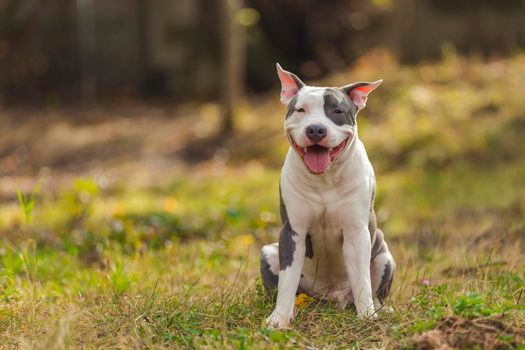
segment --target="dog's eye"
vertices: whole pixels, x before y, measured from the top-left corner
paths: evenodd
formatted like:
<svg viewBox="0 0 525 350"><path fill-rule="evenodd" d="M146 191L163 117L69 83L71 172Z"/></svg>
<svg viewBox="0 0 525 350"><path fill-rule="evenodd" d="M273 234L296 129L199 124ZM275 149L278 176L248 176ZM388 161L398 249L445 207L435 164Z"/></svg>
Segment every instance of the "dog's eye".
<svg viewBox="0 0 525 350"><path fill-rule="evenodd" d="M296 112L303 113L305 112L304 108L298 108L300 109L295 109Z"/></svg>
<svg viewBox="0 0 525 350"><path fill-rule="evenodd" d="M343 111L339 109L335 109L334 112L336 114L342 114L343 112Z"/></svg>

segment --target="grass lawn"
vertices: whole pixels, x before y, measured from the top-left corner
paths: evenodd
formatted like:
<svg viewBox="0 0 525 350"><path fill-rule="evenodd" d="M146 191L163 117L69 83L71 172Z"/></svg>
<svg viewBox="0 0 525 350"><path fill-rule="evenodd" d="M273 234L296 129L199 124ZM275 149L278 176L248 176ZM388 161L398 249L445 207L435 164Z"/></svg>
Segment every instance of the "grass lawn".
<svg viewBox="0 0 525 350"><path fill-rule="evenodd" d="M374 93L358 120L361 135L377 173L378 187L376 213L397 264L397 273L387 305L394 309L392 313L381 313L378 320L358 320L352 305L342 312L327 302L302 297L297 300L297 316L290 329L273 331L264 328L263 320L272 312L275 297L264 292L258 273L259 247L276 240L279 231L278 204L279 167L288 148L281 133L283 108L277 104L277 96L257 97L239 118L239 134L227 142L219 156L198 164L183 163L181 170L164 182L133 186L125 178L108 184L103 177L80 176L51 190L45 180L35 197L35 205L27 223L16 197L16 187L0 204L0 347L5 348L296 348L392 348L396 349L459 348L525 349L525 98L525 55L488 63L449 55L441 62L410 67L399 66L379 54L374 65L357 64L351 71L333 76L329 82L336 84L351 80L385 78L385 84ZM211 145L204 136L187 142L206 154ZM199 120L206 122L208 107ZM378 78L377 63L384 67ZM24 191L27 201L32 191Z"/></svg>

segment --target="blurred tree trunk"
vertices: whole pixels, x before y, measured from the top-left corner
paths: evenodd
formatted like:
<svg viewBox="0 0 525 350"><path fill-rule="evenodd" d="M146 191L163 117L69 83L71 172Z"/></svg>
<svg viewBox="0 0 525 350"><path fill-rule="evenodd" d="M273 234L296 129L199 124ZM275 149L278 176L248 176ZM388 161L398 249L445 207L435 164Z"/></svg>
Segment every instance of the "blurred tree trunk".
<svg viewBox="0 0 525 350"><path fill-rule="evenodd" d="M146 0L137 0L137 7L138 11L137 15L138 25L138 34L137 32L138 42L139 68L140 88L143 94L147 92L147 84L150 65L150 56L151 48L149 44L150 30L150 2Z"/></svg>
<svg viewBox="0 0 525 350"><path fill-rule="evenodd" d="M94 20L94 5L92 0L77 0L78 39L79 53L80 59L81 99L83 107L90 107L96 104L97 92L97 87L95 67L92 65L95 59L96 51Z"/></svg>
<svg viewBox="0 0 525 350"><path fill-rule="evenodd" d="M403 62L414 63L421 57L420 32L420 27L418 22L420 9L418 0L397 0L397 9L395 17L396 23L395 27L397 30L397 42L398 54Z"/></svg>
<svg viewBox="0 0 525 350"><path fill-rule="evenodd" d="M221 44L221 62L220 66L221 84L221 97L222 133L231 134L234 130L234 120L237 103L241 101L241 97L243 93L243 81L245 61L244 54L244 34L242 29L236 22L234 18L236 13L242 8L242 0L220 0L221 4L220 9L219 20Z"/></svg>
<svg viewBox="0 0 525 350"><path fill-rule="evenodd" d="M37 56L34 52L40 31L39 3L36 0L23 2L19 0L0 1L0 69L1 73L0 80L0 94L8 96L9 101L19 94L31 94L39 91L37 84L32 81L31 76L32 73L28 63L30 55Z"/></svg>

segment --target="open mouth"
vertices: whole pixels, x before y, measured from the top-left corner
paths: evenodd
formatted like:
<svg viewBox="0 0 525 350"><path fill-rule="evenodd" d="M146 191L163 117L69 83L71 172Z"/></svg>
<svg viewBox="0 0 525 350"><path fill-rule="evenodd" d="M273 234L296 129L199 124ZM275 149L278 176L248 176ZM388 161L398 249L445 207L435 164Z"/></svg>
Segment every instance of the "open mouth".
<svg viewBox="0 0 525 350"><path fill-rule="evenodd" d="M326 147L316 144L311 146L303 147L298 146L292 138L292 143L295 150L300 155L308 169L315 174L320 174L325 172L330 166L333 160L339 156L346 145L348 141L348 138L341 142L338 146L334 148L330 148Z"/></svg>

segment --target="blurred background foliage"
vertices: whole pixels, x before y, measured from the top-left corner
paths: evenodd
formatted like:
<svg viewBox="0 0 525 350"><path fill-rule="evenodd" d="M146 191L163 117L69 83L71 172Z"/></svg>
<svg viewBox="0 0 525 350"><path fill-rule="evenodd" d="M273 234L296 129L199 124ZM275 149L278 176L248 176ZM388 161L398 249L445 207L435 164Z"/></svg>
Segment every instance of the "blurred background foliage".
<svg viewBox="0 0 525 350"><path fill-rule="evenodd" d="M53 0L44 2L37 0L1 0L0 6L0 94L4 105L39 102L54 103L112 97L118 96L149 97L167 96L172 100L208 100L220 97L226 73L234 74L248 92L263 92L275 87L274 64L277 60L306 79L315 79L345 68L371 49L378 47L389 49L403 64L441 58L446 45L464 54L475 54L487 58L511 53L525 46L525 3L521 0L486 1L470 0L449 1L445 0L287 0L279 1L257 0L180 0L176 1L144 0L97 1L93 0ZM228 69L228 62L234 60L237 68Z"/></svg>

